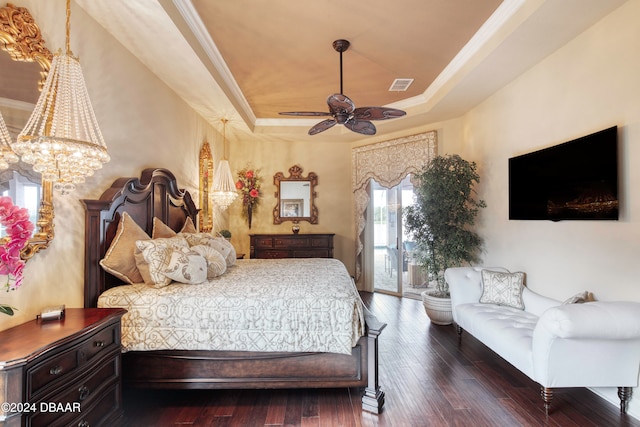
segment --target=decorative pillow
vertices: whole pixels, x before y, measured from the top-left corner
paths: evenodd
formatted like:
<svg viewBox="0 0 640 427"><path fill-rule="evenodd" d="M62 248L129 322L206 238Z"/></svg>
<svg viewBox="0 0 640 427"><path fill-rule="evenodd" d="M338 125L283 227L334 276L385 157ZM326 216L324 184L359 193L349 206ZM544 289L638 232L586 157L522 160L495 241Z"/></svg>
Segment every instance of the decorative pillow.
<svg viewBox="0 0 640 427"><path fill-rule="evenodd" d="M197 252L193 251L188 248L180 247L182 248L172 248L169 260L164 271L165 276L177 282L188 284L198 284L206 282L207 278L207 262L205 258Z"/></svg>
<svg viewBox="0 0 640 427"><path fill-rule="evenodd" d="M227 268L226 262L222 254L210 246L204 245L195 245L190 248L191 250L196 252L205 258L207 263L207 280L210 280L223 274L224 274Z"/></svg>
<svg viewBox="0 0 640 427"><path fill-rule="evenodd" d="M158 218L154 216L153 221L153 227L151 239L163 238L169 238L173 237L177 235L177 233Z"/></svg>
<svg viewBox="0 0 640 427"><path fill-rule="evenodd" d="M140 240L136 242L137 249L135 254L138 268L146 284L158 287L163 287L169 284L171 280L164 273L170 260L174 248L188 248L188 243L183 237L176 237L170 238L161 238L150 240Z"/></svg>
<svg viewBox="0 0 640 427"><path fill-rule="evenodd" d="M139 283L143 282L143 278L137 267L134 256L137 240L144 240L150 238L143 229L135 223L128 213L124 212L117 227L116 234L112 242L103 259L99 262L104 270L127 283Z"/></svg>
<svg viewBox="0 0 640 427"><path fill-rule="evenodd" d="M182 233L197 233L197 230L191 218L187 217L183 226L181 230L179 231Z"/></svg>
<svg viewBox="0 0 640 427"><path fill-rule="evenodd" d="M522 298L522 294L524 286L524 272L507 273L488 270L482 270L481 273L483 288L482 294L480 299L480 303L503 305L523 310L524 308L524 303Z"/></svg>
<svg viewBox="0 0 640 427"><path fill-rule="evenodd" d="M567 300L563 301L562 305L574 304L579 303L584 303L589 302L594 300L592 294L587 291L583 291L585 292L578 293L567 299Z"/></svg>
<svg viewBox="0 0 640 427"><path fill-rule="evenodd" d="M209 246L221 253L225 260L228 268L234 265L236 261L236 252L234 246L223 237L216 237L208 233L179 233L178 235L186 238L190 246L203 245Z"/></svg>

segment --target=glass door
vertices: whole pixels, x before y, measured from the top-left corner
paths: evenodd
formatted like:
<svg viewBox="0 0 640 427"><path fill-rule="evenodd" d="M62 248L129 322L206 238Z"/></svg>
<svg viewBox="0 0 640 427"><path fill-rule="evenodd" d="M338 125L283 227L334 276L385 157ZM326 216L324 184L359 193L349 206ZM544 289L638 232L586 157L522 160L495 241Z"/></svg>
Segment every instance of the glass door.
<svg viewBox="0 0 640 427"><path fill-rule="evenodd" d="M402 208L413 202L413 188L408 175L400 184L392 188L385 188L372 179L371 186L371 198L370 205L373 215L372 221L367 224L373 224L373 249L366 252L373 253L373 268L374 272L373 283L374 291L399 295L405 293L408 283L409 254L406 250L407 244L402 223Z"/></svg>

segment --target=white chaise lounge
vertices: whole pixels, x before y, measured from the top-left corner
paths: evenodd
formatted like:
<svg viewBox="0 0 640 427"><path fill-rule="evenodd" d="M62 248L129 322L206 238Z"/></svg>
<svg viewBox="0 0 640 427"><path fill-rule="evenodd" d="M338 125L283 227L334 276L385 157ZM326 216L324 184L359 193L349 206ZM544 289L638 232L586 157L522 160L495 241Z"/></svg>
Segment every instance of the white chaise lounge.
<svg viewBox="0 0 640 427"><path fill-rule="evenodd" d="M540 385L545 411L549 410L553 388L564 387L618 387L621 411L626 412L628 401L631 397L632 387L637 387L640 368L640 302L591 302L580 304L563 304L559 301L539 295L522 285L523 273L510 273L503 268L459 267L446 270L445 277L450 288L454 321L460 334L465 330Z"/></svg>

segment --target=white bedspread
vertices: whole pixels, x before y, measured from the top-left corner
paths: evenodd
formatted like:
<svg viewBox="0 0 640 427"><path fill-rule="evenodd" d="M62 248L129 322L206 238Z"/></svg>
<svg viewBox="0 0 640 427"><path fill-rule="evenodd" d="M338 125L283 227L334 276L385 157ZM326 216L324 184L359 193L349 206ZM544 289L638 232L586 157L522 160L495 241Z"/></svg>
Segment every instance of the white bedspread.
<svg viewBox="0 0 640 427"><path fill-rule="evenodd" d="M361 299L344 265L336 259L301 259L262 260L258 259L240 260L224 274L204 284L192 285L174 283L159 289L142 284L126 285L110 289L99 297L98 307L121 307L129 310L122 320L122 339L123 351L176 350L212 350L278 352L326 352L351 354L351 349L364 333L364 319Z"/></svg>

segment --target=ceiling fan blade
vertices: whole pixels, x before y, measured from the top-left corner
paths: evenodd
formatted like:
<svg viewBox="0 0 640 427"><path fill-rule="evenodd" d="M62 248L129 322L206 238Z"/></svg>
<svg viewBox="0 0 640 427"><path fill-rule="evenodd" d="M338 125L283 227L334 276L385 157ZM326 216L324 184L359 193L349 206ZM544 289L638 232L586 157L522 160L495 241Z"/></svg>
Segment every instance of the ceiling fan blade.
<svg viewBox="0 0 640 427"><path fill-rule="evenodd" d="M334 126L337 122L333 119L328 119L321 122L320 122L311 128L309 129L308 134L311 135L315 135L328 129Z"/></svg>
<svg viewBox="0 0 640 427"><path fill-rule="evenodd" d="M332 113L350 113L354 111L355 105L352 100L345 95L340 93L331 95L327 98L327 103L329 106Z"/></svg>
<svg viewBox="0 0 640 427"><path fill-rule="evenodd" d="M329 112L280 112L277 114L283 115L304 116L329 116L333 115Z"/></svg>
<svg viewBox="0 0 640 427"><path fill-rule="evenodd" d="M376 128L371 122L364 120L351 120L343 124L344 126L353 131L361 134L368 135L372 135L376 134Z"/></svg>
<svg viewBox="0 0 640 427"><path fill-rule="evenodd" d="M354 110L354 116L356 119L371 120L383 120L397 118L406 115L406 112L396 109L384 107L360 107Z"/></svg>

